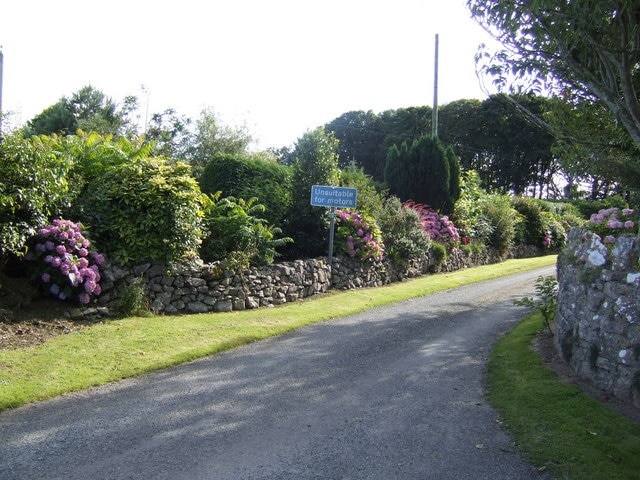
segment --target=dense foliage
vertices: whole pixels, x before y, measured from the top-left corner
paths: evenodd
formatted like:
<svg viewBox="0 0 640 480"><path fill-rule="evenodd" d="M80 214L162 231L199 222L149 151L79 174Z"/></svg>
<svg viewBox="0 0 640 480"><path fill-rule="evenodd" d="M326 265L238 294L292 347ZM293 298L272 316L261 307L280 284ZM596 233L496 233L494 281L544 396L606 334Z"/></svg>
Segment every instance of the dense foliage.
<svg viewBox="0 0 640 480"><path fill-rule="evenodd" d="M111 169L90 183L85 193L80 200L83 222L92 226L91 233L97 246L111 258L124 265L143 260L164 260L171 261L196 256L202 236L202 221L205 198L186 164L169 162L161 158L147 158Z"/></svg>
<svg viewBox="0 0 640 480"><path fill-rule="evenodd" d="M531 86L559 91L566 96L596 97L603 101L622 124L636 144L640 147L640 110L637 105L640 94L640 73L637 68L640 39L640 19L636 0L585 0L566 2L551 0L468 0L467 3L474 18L496 37L505 48L493 55L487 54L488 62L483 64L484 71L491 76L498 86Z"/></svg>
<svg viewBox="0 0 640 480"><path fill-rule="evenodd" d="M438 139L430 136L424 135L410 144L403 142L400 146L394 145L389 149L384 174L386 183L392 192L403 200L411 199L419 203L430 205L438 211L450 213L460 193L459 184L460 167L456 156L450 148L445 148Z"/></svg>
<svg viewBox="0 0 640 480"><path fill-rule="evenodd" d="M517 197L512 200L513 207L520 215L521 220L516 227L516 244L541 246L554 252L558 251L564 246L567 230L578 223L566 215L565 216L553 214L551 210L551 204L542 200L531 198L521 197Z"/></svg>
<svg viewBox="0 0 640 480"><path fill-rule="evenodd" d="M56 156L47 143L45 138L37 137L27 141L20 135L6 137L0 144L0 259L8 254L22 254L29 238L36 234L37 230L62 211L68 204L68 194L70 187L66 177L71 167L71 160L66 156Z"/></svg>
<svg viewBox="0 0 640 480"><path fill-rule="evenodd" d="M368 214L376 218L380 216L384 207L384 203L389 194L385 184L376 181L369 175L365 173L363 167L358 167L352 163L341 169L340 176L340 182L342 186L357 189L357 207L358 211Z"/></svg>
<svg viewBox="0 0 640 480"><path fill-rule="evenodd" d="M559 110L547 124L561 144L557 152L570 159L569 171L577 165L582 174L596 174L600 181L613 177L624 186L637 192L640 188L640 164L637 153L640 146L640 73L638 69L640 37L640 17L636 0L586 0L558 2L553 0L466 0L472 15L488 31L498 39L502 47L495 52L484 51L477 55L477 69L500 90L544 92L556 102L553 108ZM537 121L541 118L534 114L528 117ZM585 170L583 164L590 164L591 171Z"/></svg>
<svg viewBox="0 0 640 480"><path fill-rule="evenodd" d="M493 228L483 211L483 206L490 198L490 194L481 188L481 181L479 175L474 170L470 170L463 173L461 177L461 195L456 204L454 212L452 216L463 244L467 244L476 243L482 245L488 244L488 240Z"/></svg>
<svg viewBox="0 0 640 480"><path fill-rule="evenodd" d="M431 246L431 239L422 227L422 223L419 214L414 210L403 205L397 197L389 197L384 203L383 209L379 217L379 221L386 252L386 256L392 263L401 268L405 267L411 260L423 257L429 250Z"/></svg>
<svg viewBox="0 0 640 480"><path fill-rule="evenodd" d="M438 137L442 145L450 146L458 159L462 170L476 170L480 176L484 188L490 191L521 193L529 190L534 194L548 193L559 196L559 188L554 177L559 167L550 149L554 139L544 125L532 123L524 112L542 113L548 111L550 100L544 97L529 95L493 95L485 100L460 100L438 107L439 130ZM413 142L431 132L431 108L425 106L384 111L378 114L358 111L346 113L327 124L325 128L333 133L340 142L338 153L341 168L354 163L377 181L383 182L388 150L395 145L399 150L405 142L409 148Z"/></svg>
<svg viewBox="0 0 640 480"><path fill-rule="evenodd" d="M338 166L338 158L336 152L338 142L333 135L326 133L323 127L312 131L308 132L297 141L293 154L294 162L292 166L292 198L291 209L283 228L284 233L294 239L293 248L287 250L287 257L319 256L325 254L328 242L327 231L328 222L327 209L310 205L310 193L312 185L339 185L340 172Z"/></svg>
<svg viewBox="0 0 640 480"><path fill-rule="evenodd" d="M262 216L271 224L281 224L288 213L291 202L291 169L275 162L245 155L220 154L213 157L206 165L199 179L200 188L204 194L211 194L220 191L227 197L246 198L255 197L266 208Z"/></svg>
<svg viewBox="0 0 640 480"><path fill-rule="evenodd" d="M260 216L266 211L264 205L258 203L255 197L247 201L230 196L221 198L221 191L212 196L212 201L205 209L204 222L205 234L200 250L200 256L205 261L228 261L234 267L247 267L252 264L272 263L278 254L276 249L292 241L290 237L278 237L282 232L280 228L270 224Z"/></svg>
<svg viewBox="0 0 640 480"><path fill-rule="evenodd" d="M481 250L492 246L504 257L517 245L530 244L552 252L562 247L567 230L603 208L618 207L611 215L623 216L633 196L621 189L621 177L631 177L634 169L622 168L628 153L620 132L606 123L590 122L603 126L597 139L610 134L615 141L613 149L578 150L568 136L554 142L548 126L564 123L566 132L579 132L579 117L596 119L601 111L580 103L563 110L555 105L559 100L529 95L494 95L485 100L461 100L439 108L440 136L430 137L431 108L415 107L380 112L348 112L330 123L304 134L293 147L269 152L248 152L251 138L244 129L223 126L212 110L205 110L195 123L170 110L152 115L142 136L132 120L136 101L128 97L120 106L90 87L46 110L19 133L7 136L0 145L0 269L25 253L27 244L44 246L33 252L50 271L41 271L40 280L65 275L72 289L85 288L85 292L57 291L83 302L99 293L71 267L92 260L58 239L62 257L57 261L36 235L68 217L70 225L84 225L96 247L112 262L127 265L150 260L217 259L238 267L272 262L281 252L287 259L323 256L327 253L329 208L310 206L311 185L349 186L358 189L357 211L337 211L336 252L366 261L384 259L401 268L428 254L441 260L455 248ZM574 198L578 193L573 182L591 181L591 199L619 191L626 195L596 202L576 201L580 211L568 204L531 198L560 194L552 178L561 173L568 181L566 192ZM549 121L531 124L532 113ZM592 162L607 161L596 170ZM557 151L567 158L557 159Z"/></svg>
<svg viewBox="0 0 640 480"><path fill-rule="evenodd" d="M495 249L501 257L506 257L510 251L511 247L515 245L516 231L517 226L520 221L520 216L513 207L509 196L492 194L486 197L481 206L481 215L490 227L487 239L487 244Z"/></svg>

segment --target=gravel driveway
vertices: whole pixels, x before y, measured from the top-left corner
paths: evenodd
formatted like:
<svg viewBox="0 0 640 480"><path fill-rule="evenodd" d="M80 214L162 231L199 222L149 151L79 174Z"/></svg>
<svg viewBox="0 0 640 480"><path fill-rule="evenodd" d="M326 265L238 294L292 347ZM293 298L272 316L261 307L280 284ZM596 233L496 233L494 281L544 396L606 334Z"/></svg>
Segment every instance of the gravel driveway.
<svg viewBox="0 0 640 480"><path fill-rule="evenodd" d="M541 479L546 477L522 460L485 397L485 363L494 340L514 326L525 310L512 306L512 299L533 294L536 277L555 274L555 266L458 288L323 323L160 372L9 411L0 414L0 480L41 479L190 479L242 480L273 479L449 479L498 480Z"/></svg>

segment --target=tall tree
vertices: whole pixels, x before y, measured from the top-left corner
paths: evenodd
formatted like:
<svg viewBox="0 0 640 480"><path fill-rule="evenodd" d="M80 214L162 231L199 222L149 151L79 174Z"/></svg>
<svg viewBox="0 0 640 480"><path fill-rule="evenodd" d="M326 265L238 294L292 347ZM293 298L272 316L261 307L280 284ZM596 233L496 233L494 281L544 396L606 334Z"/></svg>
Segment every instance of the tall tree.
<svg viewBox="0 0 640 480"><path fill-rule="evenodd" d="M195 130L188 142L185 153L185 157L191 164L197 177L200 174L209 161L216 156L221 154L240 155L244 154L252 141L252 137L244 126L236 127L225 125L211 108L206 108L201 113L195 124Z"/></svg>
<svg viewBox="0 0 640 480"><path fill-rule="evenodd" d="M327 133L322 126L306 133L297 142L294 148L293 156L294 160L292 178L292 204L290 212L284 226L285 235L293 238L294 242L286 252L286 256L317 256L325 253L327 246L327 217L325 208L310 206L310 194L312 185L339 185L339 174L337 150L339 143L332 133Z"/></svg>
<svg viewBox="0 0 640 480"><path fill-rule="evenodd" d="M590 185L590 198L594 200L623 189L640 189L640 164L637 160L637 149L627 132L614 118L603 102L587 99L575 102L570 102L554 97L544 118L557 134L557 138L552 148L554 155L558 157L562 167L562 173L567 181L566 196L576 196L578 183Z"/></svg>
<svg viewBox="0 0 640 480"><path fill-rule="evenodd" d="M478 156L481 152L478 147L482 142L484 135L482 131L481 112L483 101L476 99L462 99L440 106L438 114L438 135L443 144L452 146L462 165L467 169L473 168L478 162Z"/></svg>
<svg viewBox="0 0 640 480"><path fill-rule="evenodd" d="M158 155L173 158L184 159L192 137L193 136L189 128L192 123L192 119L179 115L173 108L169 108L160 113L154 113L151 117L144 133L146 141L154 145L154 152Z"/></svg>
<svg viewBox="0 0 640 480"><path fill-rule="evenodd" d="M579 0L575 1L539 0L467 0L467 4L474 18L500 41L506 48L492 56L487 53L484 57L486 64L481 68L493 77L496 84L503 87L508 83L523 86L523 80L533 80L541 88L549 88L567 96L596 97L603 101L628 132L636 145L640 148L640 103L639 98L640 78L640 10L637 0Z"/></svg>
<svg viewBox="0 0 640 480"><path fill-rule="evenodd" d="M376 162L378 149L385 136L379 125L379 117L371 111L351 111L344 114L325 125L325 131L332 132L339 141L338 154L340 167L343 168L351 164L360 165L369 175L375 175L379 168Z"/></svg>
<svg viewBox="0 0 640 480"><path fill-rule="evenodd" d="M387 152L392 145L401 145L405 140L409 143L430 131L431 111L430 107L411 107L393 110L389 110L376 114L370 111L366 112L360 111L346 113L324 126L326 130L334 133L340 144L338 151L341 165L343 167L352 163L363 168L365 172L377 181L383 181Z"/></svg>
<svg viewBox="0 0 640 480"><path fill-rule="evenodd" d="M104 135L110 134L115 135L130 134L137 129L131 116L137 108L137 98L132 96L128 97L119 105L100 91L91 86L85 86L69 98L63 97L55 104L49 107L29 121L25 128L25 135L55 134L72 135L79 129L98 133Z"/></svg>
<svg viewBox="0 0 640 480"><path fill-rule="evenodd" d="M481 134L474 139L473 150L479 152L473 158L475 162L464 167L476 170L482 179L484 187L491 191L508 192L519 194L525 193L530 186L535 186L541 181L546 184L551 182L555 163L550 149L554 139L547 131L528 121L528 116L522 114L513 106L517 104L524 105L528 110L540 115L544 111L546 103L544 97L532 95L508 95L501 94L491 96L483 102L476 118Z"/></svg>
<svg viewBox="0 0 640 480"><path fill-rule="evenodd" d="M452 212L455 202L460 195L459 178L452 180L451 175L460 175L459 163L453 151L444 147L437 138L428 135L424 135L418 139L413 141L410 147L405 141L400 147L392 146L389 151L385 173L385 182L389 185L390 191L403 200L412 200L418 203L426 204L438 211L447 214Z"/></svg>

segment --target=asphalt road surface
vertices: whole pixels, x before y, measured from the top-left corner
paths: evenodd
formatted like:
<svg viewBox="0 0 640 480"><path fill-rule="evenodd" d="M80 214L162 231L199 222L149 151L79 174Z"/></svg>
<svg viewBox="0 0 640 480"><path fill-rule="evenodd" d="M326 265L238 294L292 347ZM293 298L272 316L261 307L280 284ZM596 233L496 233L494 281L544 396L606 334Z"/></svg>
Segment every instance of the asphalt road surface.
<svg viewBox="0 0 640 480"><path fill-rule="evenodd" d="M511 300L533 294L536 277L554 275L554 266L451 290L330 321L164 371L0 413L0 479L92 479L250 480L267 479L447 479L500 480L541 479L546 477L524 461L498 421L498 415L485 398L485 365L492 343L516 324L526 311L513 305Z"/></svg>

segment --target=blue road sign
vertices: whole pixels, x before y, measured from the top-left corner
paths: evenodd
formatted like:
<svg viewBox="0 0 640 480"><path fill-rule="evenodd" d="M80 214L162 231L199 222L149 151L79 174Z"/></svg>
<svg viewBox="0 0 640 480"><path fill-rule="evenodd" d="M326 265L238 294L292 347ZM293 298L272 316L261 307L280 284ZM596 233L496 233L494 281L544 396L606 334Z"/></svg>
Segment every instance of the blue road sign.
<svg viewBox="0 0 640 480"><path fill-rule="evenodd" d="M313 185L311 189L311 205L314 206L332 207L343 208L355 208L357 200L357 188Z"/></svg>

